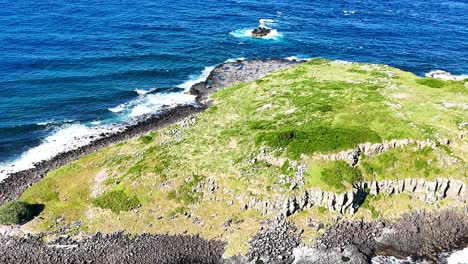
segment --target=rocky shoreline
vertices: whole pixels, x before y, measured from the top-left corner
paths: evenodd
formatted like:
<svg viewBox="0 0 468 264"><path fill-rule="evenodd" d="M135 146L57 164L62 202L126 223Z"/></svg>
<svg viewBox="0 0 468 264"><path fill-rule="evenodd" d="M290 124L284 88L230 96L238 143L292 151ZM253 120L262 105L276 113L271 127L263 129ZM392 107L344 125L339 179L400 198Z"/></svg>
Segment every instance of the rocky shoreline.
<svg viewBox="0 0 468 264"><path fill-rule="evenodd" d="M226 246L224 242L213 240L208 241L196 236L176 236L143 234L132 237L121 232L108 235L97 234L77 241L65 236L47 243L39 236L16 236L0 235L0 263L7 263L167 263L205 263L236 264L281 263L308 264L371 263L375 257L392 256L406 261L409 257L415 264L422 260L426 263L446 263L447 253L468 247L468 207L462 211L450 210L441 210L433 212L415 211L402 215L399 219L372 221L350 221L338 219L319 237L314 240L311 247L300 242L302 232L282 216L265 221L260 230L250 242L250 248L246 256L222 257Z"/></svg>

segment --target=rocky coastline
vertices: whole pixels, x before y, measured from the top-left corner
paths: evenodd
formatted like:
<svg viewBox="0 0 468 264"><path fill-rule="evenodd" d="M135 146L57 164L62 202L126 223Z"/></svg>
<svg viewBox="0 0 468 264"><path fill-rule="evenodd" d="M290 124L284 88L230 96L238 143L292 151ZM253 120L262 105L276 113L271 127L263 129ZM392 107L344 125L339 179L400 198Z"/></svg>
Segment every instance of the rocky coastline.
<svg viewBox="0 0 468 264"><path fill-rule="evenodd" d="M226 244L220 241L212 240L207 241L197 236L175 236L142 234L131 237L121 233L107 235L97 234L78 241L64 236L55 241L45 242L41 236L17 235L12 232L0 233L0 263L211 263L256 263L369 263L375 255L405 258L410 256L417 260L423 259L431 262L443 262L442 253L468 247L468 207L461 211L451 210L442 210L431 212L423 212L417 211L405 214L399 220L377 221L350 221L339 219L318 238L313 241L313 246L305 245L300 242L302 231L287 221L286 217L309 207L320 204L332 211L351 213L358 209L367 191L375 195L382 192L390 194L401 193L410 193L425 201L429 202L447 197L457 199L465 203L468 197L466 184L448 179L438 179L432 182L411 179L400 181L381 181L363 182L351 191L343 194L333 194L311 190L306 191L302 197L289 197L284 201L280 199L276 205L270 205L257 201L248 201L245 205L263 212L264 210L276 211L278 216L264 222L259 232L250 242L250 249L246 256L222 258ZM253 81L268 74L304 62L299 60L270 59L268 60L240 60L219 65L210 74L206 80L192 86L189 93L196 95L196 105L181 105L150 117L115 134L105 135L86 146L60 154L49 160L38 163L34 168L14 173L0 183L0 204L19 198L27 188L44 177L48 172L102 148L163 127L205 110L212 104L208 95L234 83ZM352 165L360 156L352 155L354 150L331 157L321 157L327 159L347 160ZM366 154L364 146L360 151ZM367 150L376 147L371 145Z"/></svg>
<svg viewBox="0 0 468 264"><path fill-rule="evenodd" d="M94 140L90 144L67 152L61 153L50 159L37 163L33 168L9 174L7 178L0 182L0 205L6 202L18 199L27 188L44 177L50 171L58 168L93 152L113 144L115 144L166 126L177 122L187 117L205 110L210 104L208 97L211 93L215 92L222 88L238 82L249 82L260 78L268 74L297 64L304 61L298 60L274 59L254 59L250 60L239 60L232 62L227 62L219 65L213 70L205 81L195 84L190 88L189 93L196 96L196 103L193 105L180 105L173 108L167 109L127 127L122 131L116 133L105 135L101 138Z"/></svg>

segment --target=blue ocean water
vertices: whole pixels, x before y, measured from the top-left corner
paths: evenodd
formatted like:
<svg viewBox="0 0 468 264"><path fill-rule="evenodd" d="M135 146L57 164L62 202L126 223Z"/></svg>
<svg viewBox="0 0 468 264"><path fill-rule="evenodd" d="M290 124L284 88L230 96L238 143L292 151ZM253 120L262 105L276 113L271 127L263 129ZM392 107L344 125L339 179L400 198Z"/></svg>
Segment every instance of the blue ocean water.
<svg viewBox="0 0 468 264"><path fill-rule="evenodd" d="M36 1L28 0L18 1L0 0L0 127L0 179L11 169L19 169L64 150L90 141L89 137L110 129L118 129L118 125L146 113L156 111L161 105L188 102L194 99L182 93L209 67L233 58L314 57L389 64L421 75L435 69L443 69L454 74L468 74L468 2L464 0L400 0L386 1L364 0L309 1L289 0L260 1L256 0L194 1L183 0L99 1ZM246 31L257 26L260 19L271 19L267 25L277 30L275 35L266 39L253 39L245 35Z"/></svg>

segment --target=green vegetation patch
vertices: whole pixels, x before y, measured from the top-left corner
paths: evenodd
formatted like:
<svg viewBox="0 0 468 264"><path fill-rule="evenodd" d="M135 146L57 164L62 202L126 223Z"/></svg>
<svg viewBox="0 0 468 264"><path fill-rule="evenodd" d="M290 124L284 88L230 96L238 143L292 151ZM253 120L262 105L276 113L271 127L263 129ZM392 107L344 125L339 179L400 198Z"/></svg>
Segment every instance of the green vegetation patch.
<svg viewBox="0 0 468 264"><path fill-rule="evenodd" d="M34 217L41 209L38 209L38 206L33 205L26 202L17 201L13 201L5 204L0 207L0 224L7 225L14 225L21 224L28 221L33 219Z"/></svg>
<svg viewBox="0 0 468 264"><path fill-rule="evenodd" d="M128 211L140 205L140 202L136 196L129 196L122 190L112 190L114 191L109 191L98 197L93 200L93 205L105 209L110 209L112 212L117 213L121 211Z"/></svg>
<svg viewBox="0 0 468 264"><path fill-rule="evenodd" d="M361 205L360 208L366 209L370 211L371 213L372 218L375 219L379 218L380 214L372 204L373 201L377 201L381 199L381 194L379 194L376 196L374 196L368 193L364 201Z"/></svg>
<svg viewBox="0 0 468 264"><path fill-rule="evenodd" d="M364 156L359 165L362 169L367 180L380 179L401 179L413 177L421 178L434 177L438 176L442 171L437 158L442 155L448 155L443 148L439 149L437 153L434 149L428 147L418 150L413 150L412 147L403 148L390 150L380 155L370 158ZM453 169L456 170L457 166L453 166L447 170Z"/></svg>
<svg viewBox="0 0 468 264"><path fill-rule="evenodd" d="M419 84L420 84L433 88L441 88L445 86L446 84L446 82L442 80L438 79L430 78L422 78L415 81Z"/></svg>
<svg viewBox="0 0 468 264"><path fill-rule="evenodd" d="M447 90L447 91L456 92L462 92L466 93L467 91L464 81L445 80L430 78L422 78L416 80L416 83L432 88L443 88Z"/></svg>
<svg viewBox="0 0 468 264"><path fill-rule="evenodd" d="M337 151L351 148L362 142L377 142L382 141L378 134L368 128L352 127L332 127L318 126L316 127L304 127L304 130L301 129L293 130L269 132L263 132L256 135L255 140L256 144L261 144L263 143L271 147L282 148L286 148L289 155L294 159L299 158L301 154L312 154L316 152L324 152Z"/></svg>
<svg viewBox="0 0 468 264"><path fill-rule="evenodd" d="M139 141L144 144L148 144L152 142L155 139L150 135L144 135L139 137Z"/></svg>
<svg viewBox="0 0 468 264"><path fill-rule="evenodd" d="M358 182L362 177L360 170L351 166L343 161L338 161L333 163L329 166L324 168L321 172L321 180L326 183L326 184L335 188L342 191L346 189L344 183L353 184Z"/></svg>
<svg viewBox="0 0 468 264"><path fill-rule="evenodd" d="M181 202L185 204L190 204L197 203L203 196L203 192L195 190L200 183L202 182L203 178L202 176L194 175L188 179L190 180L184 182L183 184L172 190L168 193L168 198L177 201Z"/></svg>

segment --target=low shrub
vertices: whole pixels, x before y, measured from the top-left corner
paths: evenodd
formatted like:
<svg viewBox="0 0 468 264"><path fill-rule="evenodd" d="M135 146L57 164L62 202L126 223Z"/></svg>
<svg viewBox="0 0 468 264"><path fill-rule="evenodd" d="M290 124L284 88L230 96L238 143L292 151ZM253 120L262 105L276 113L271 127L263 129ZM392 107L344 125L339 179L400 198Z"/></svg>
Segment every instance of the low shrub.
<svg viewBox="0 0 468 264"><path fill-rule="evenodd" d="M321 180L330 186L334 187L339 190L344 190L345 188L344 182L351 184L358 182L363 177L359 169L352 167L344 161L336 161L332 166L325 168L321 171Z"/></svg>
<svg viewBox="0 0 468 264"><path fill-rule="evenodd" d="M12 225L21 224L28 221L33 219L38 212L37 207L26 202L17 201L13 201L5 204L0 207L0 224L8 225Z"/></svg>
<svg viewBox="0 0 468 264"><path fill-rule="evenodd" d="M140 137L139 140L140 142L144 144L148 144L152 142L154 140L152 136L150 135L144 135Z"/></svg>
<svg viewBox="0 0 468 264"><path fill-rule="evenodd" d="M135 208L140 205L140 202L136 196L129 197L123 190L116 190L112 191L109 191L98 197L93 200L93 205L104 209L110 209L112 212L117 213L121 211L128 211L131 209Z"/></svg>

